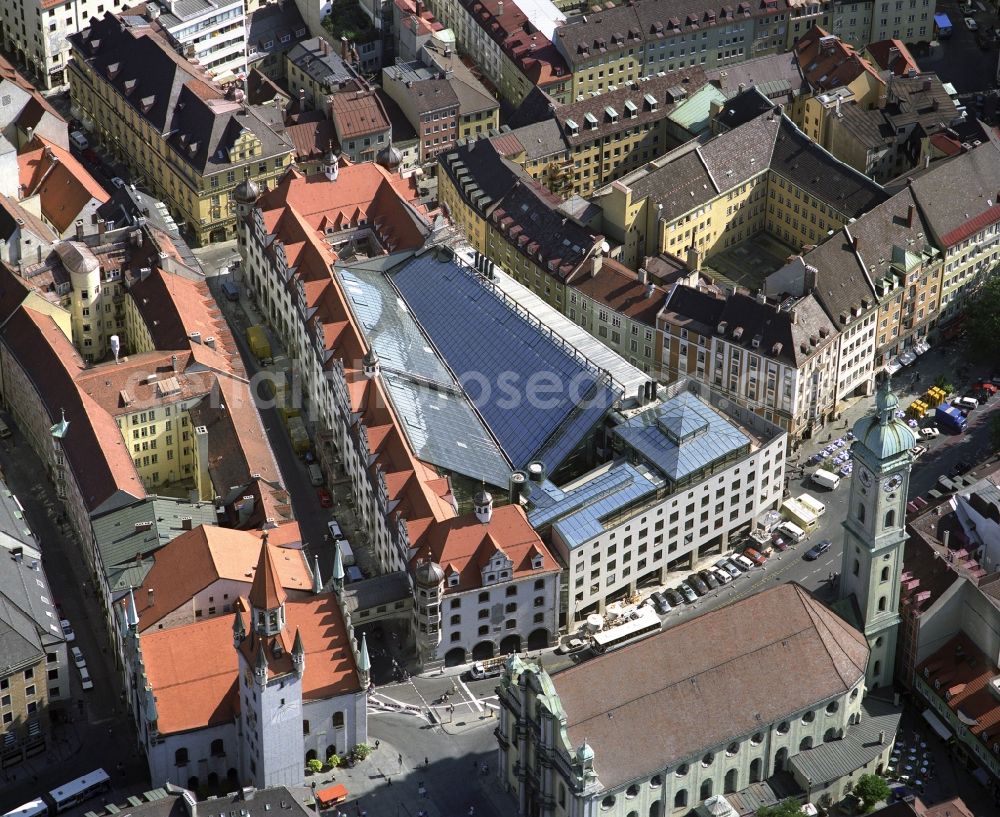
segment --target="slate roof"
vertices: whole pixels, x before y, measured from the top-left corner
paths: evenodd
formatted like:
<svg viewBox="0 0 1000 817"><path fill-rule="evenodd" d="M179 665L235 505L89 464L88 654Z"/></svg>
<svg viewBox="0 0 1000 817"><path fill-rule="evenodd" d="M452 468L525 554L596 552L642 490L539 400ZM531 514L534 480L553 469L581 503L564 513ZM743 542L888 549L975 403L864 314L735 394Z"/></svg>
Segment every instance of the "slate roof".
<svg viewBox="0 0 1000 817"><path fill-rule="evenodd" d="M237 162L230 162L229 151L237 137L246 129L261 140L262 151L253 161L286 154L291 151L291 143L281 131L281 114L271 106L242 106L234 99L227 98L222 90L205 72L176 53L156 36L148 26L126 27L110 11L102 18L93 20L89 28L70 36L77 58L82 59L107 83L117 91L137 115L165 137L177 156L201 175L233 167Z"/></svg>
<svg viewBox="0 0 1000 817"><path fill-rule="evenodd" d="M595 752L594 767L604 789L611 789L648 776L681 762L694 762L709 750L721 750L730 740L753 733L841 696L863 681L869 652L865 638L796 583L786 583L688 620L660 634L590 660L551 677L566 715L568 736L573 747L587 742Z"/></svg>
<svg viewBox="0 0 1000 817"><path fill-rule="evenodd" d="M726 129L734 129L739 127L767 112L773 110L774 105L768 97L757 88L750 88L729 98L722 109L716 117L717 124Z"/></svg>
<svg viewBox="0 0 1000 817"><path fill-rule="evenodd" d="M960 243L972 235L1000 219L1000 151L992 142L983 144L948 161L940 163L913 181L912 190L921 211L940 243L947 247Z"/></svg>
<svg viewBox="0 0 1000 817"><path fill-rule="evenodd" d="M803 256L803 261L817 270L817 283L814 295L839 331L850 322L855 311L865 311L876 303L877 299L873 283L866 270L861 267L853 252L851 239L843 229Z"/></svg>
<svg viewBox="0 0 1000 817"><path fill-rule="evenodd" d="M837 159L806 136L786 118L782 118L782 126L776 138L770 165L771 170L796 183L802 190L845 216L857 218L889 197L880 185Z"/></svg>
<svg viewBox="0 0 1000 817"><path fill-rule="evenodd" d="M760 57L712 69L706 73L707 79L731 97L735 98L755 89L760 91L763 95L775 101L787 102L793 95L798 95L806 87L798 69L798 64L793 51Z"/></svg>
<svg viewBox="0 0 1000 817"><path fill-rule="evenodd" d="M744 2L722 5L716 5L700 0L673 0L668 4L652 0L638 0L629 5L619 5L612 8L602 7L597 11L583 15L557 29L555 41L572 69L595 56L607 53L612 60L618 53L632 49L640 51L647 42L655 42L681 33L700 32L715 26L723 26L754 17L772 15L787 9L788 5L784 0L774 4Z"/></svg>
<svg viewBox="0 0 1000 817"><path fill-rule="evenodd" d="M789 760L790 765L803 779L817 781L832 781L837 780L865 766L881 756L894 743L901 716L901 711L878 699L866 698L861 703L862 712L860 722L847 727L842 739L826 742L792 756Z"/></svg>
<svg viewBox="0 0 1000 817"><path fill-rule="evenodd" d="M333 89L343 82L347 82L357 78L357 74L343 59L335 46L322 37L313 37L298 43L287 52L286 60L294 65L314 81L321 85L326 85Z"/></svg>
<svg viewBox="0 0 1000 817"><path fill-rule="evenodd" d="M569 145L584 144L664 119L681 103L697 93L705 84L705 71L699 66L672 71L662 77L654 75L645 81L626 84L610 91L556 108L554 114ZM586 118L588 112L597 122L597 128L588 127ZM629 116L625 103L631 103L635 110L635 116ZM652 96L657 103L654 108L645 101L646 96ZM578 126L575 134L569 126L570 120ZM609 115L608 108L616 111L616 118Z"/></svg>
<svg viewBox="0 0 1000 817"><path fill-rule="evenodd" d="M8 553L0 553L0 653L3 657L0 675L7 676L10 668L44 660L46 646L65 640L58 622L59 617L52 600L53 596L40 559L27 556L15 561Z"/></svg>
<svg viewBox="0 0 1000 817"><path fill-rule="evenodd" d="M525 126L497 136L491 139L494 145L502 149L506 140L513 139L524 152L528 161L537 160L566 153L569 147L564 137L558 120L552 116L537 123Z"/></svg>
<svg viewBox="0 0 1000 817"><path fill-rule="evenodd" d="M715 198L719 191L696 149L630 183L634 198L640 200L648 196L654 205L662 205L662 218L671 221Z"/></svg>

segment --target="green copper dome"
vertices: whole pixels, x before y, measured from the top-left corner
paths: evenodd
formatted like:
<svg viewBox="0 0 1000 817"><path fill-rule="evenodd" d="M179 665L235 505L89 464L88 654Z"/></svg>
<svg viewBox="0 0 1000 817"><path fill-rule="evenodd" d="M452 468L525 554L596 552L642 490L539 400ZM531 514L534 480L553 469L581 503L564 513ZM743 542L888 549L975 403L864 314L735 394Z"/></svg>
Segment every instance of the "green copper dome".
<svg viewBox="0 0 1000 817"><path fill-rule="evenodd" d="M889 460L913 448L916 443L916 437L906 423L896 417L899 401L895 394L891 391L889 378L887 374L882 379L877 392L875 410L873 414L865 416L854 425L853 431L858 443L866 448L879 460Z"/></svg>

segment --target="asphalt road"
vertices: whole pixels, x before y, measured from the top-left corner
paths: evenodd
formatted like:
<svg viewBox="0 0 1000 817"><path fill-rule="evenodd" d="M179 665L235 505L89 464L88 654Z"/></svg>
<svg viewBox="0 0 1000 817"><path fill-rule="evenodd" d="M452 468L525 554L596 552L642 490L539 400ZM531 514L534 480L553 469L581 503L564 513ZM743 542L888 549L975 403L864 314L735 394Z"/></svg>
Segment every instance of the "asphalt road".
<svg viewBox="0 0 1000 817"><path fill-rule="evenodd" d="M996 87L998 55L996 47L986 50L980 49L975 40L975 35L965 24L957 2L938 2L936 10L947 14L953 26L952 38L941 40L933 56L914 55L922 71L937 73L942 82L951 82L960 94L985 90ZM980 1L976 3L980 10L974 17L979 28L986 29L997 23L997 17L990 6Z"/></svg>
<svg viewBox="0 0 1000 817"><path fill-rule="evenodd" d="M95 689L83 692L77 670L71 665L67 669L72 699L52 706L59 722L53 725L49 751L0 773L0 814L66 782L103 766L116 781L108 799L123 801L127 795L148 789L145 760L138 753L134 732L120 697L121 686L98 601L90 592L89 575L78 544L58 523L62 508L52 484L45 478L43 466L13 423L13 436L0 442L0 463L6 483L24 505L27 521L41 542L42 560L54 598L72 624L77 639L69 646L79 646L86 659ZM66 813L81 814L93 807L93 803Z"/></svg>

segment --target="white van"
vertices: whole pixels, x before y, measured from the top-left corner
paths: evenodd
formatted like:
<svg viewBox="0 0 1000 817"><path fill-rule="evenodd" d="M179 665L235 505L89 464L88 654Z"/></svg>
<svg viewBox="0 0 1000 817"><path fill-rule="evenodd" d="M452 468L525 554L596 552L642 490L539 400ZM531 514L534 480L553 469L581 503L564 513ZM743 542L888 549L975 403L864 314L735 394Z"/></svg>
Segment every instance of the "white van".
<svg viewBox="0 0 1000 817"><path fill-rule="evenodd" d="M347 568L356 564L355 555L351 546L347 539L342 539L338 542L341 552L343 567Z"/></svg>
<svg viewBox="0 0 1000 817"><path fill-rule="evenodd" d="M829 471L822 469L817 469L812 475L812 481L817 485L832 490L836 489L839 485L841 481L841 477Z"/></svg>
<svg viewBox="0 0 1000 817"><path fill-rule="evenodd" d="M82 151L89 149L89 142L86 137L81 131L77 130L72 132L70 135L70 139L74 146L75 146Z"/></svg>
<svg viewBox="0 0 1000 817"><path fill-rule="evenodd" d="M975 398L969 397L961 397L952 401L953 406L966 410L972 410L979 407L979 402Z"/></svg>
<svg viewBox="0 0 1000 817"><path fill-rule="evenodd" d="M797 543L806 537L806 532L801 528L790 521L786 521L777 528L777 532L782 536L787 538Z"/></svg>
<svg viewBox="0 0 1000 817"><path fill-rule="evenodd" d="M308 467L308 471L311 484L314 486L322 486L325 480L322 470L317 463L311 463Z"/></svg>
<svg viewBox="0 0 1000 817"><path fill-rule="evenodd" d="M818 517L823 515L826 509L825 504L808 494L804 493L797 498L800 504L801 504Z"/></svg>

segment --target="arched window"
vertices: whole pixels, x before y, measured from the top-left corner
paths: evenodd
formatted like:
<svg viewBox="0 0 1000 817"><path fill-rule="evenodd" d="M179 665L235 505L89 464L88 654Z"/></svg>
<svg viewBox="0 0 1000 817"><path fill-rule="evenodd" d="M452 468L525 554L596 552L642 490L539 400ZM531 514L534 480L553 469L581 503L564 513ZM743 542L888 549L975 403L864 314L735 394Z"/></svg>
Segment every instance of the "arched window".
<svg viewBox="0 0 1000 817"><path fill-rule="evenodd" d="M676 792L674 800L674 808L677 809L685 807L688 805L688 794L686 789L681 789Z"/></svg>
<svg viewBox="0 0 1000 817"><path fill-rule="evenodd" d="M880 675L881 663L880 661L876 661L873 666L873 678L878 678Z"/></svg>
<svg viewBox="0 0 1000 817"><path fill-rule="evenodd" d="M859 503L857 511L857 517L858 521L863 523L865 520L865 506Z"/></svg>
<svg viewBox="0 0 1000 817"><path fill-rule="evenodd" d="M852 572L854 576L859 576L860 566L859 560L856 559L853 561Z"/></svg>
<svg viewBox="0 0 1000 817"><path fill-rule="evenodd" d="M889 567L887 566L882 568L881 575L881 582L885 582L889 580Z"/></svg>
<svg viewBox="0 0 1000 817"><path fill-rule="evenodd" d="M885 528L893 527L895 524L895 509L891 509L886 512L885 517Z"/></svg>
<svg viewBox="0 0 1000 817"><path fill-rule="evenodd" d="M608 795L603 798L601 805L601 809L606 811L611 809L615 805L616 799L613 795Z"/></svg>
<svg viewBox="0 0 1000 817"><path fill-rule="evenodd" d="M631 784L627 789L624 796L628 799L633 799L638 796L639 792L639 786L636 784Z"/></svg>
<svg viewBox="0 0 1000 817"><path fill-rule="evenodd" d="M879 597L878 606L878 611L885 611L887 603L886 597Z"/></svg>
<svg viewBox="0 0 1000 817"><path fill-rule="evenodd" d="M761 781L761 774L762 762L760 758L756 758L751 762L750 769L750 783L756 783Z"/></svg>
<svg viewBox="0 0 1000 817"><path fill-rule="evenodd" d="M713 779L710 778L703 781L700 788L700 800L704 801L713 796Z"/></svg>
<svg viewBox="0 0 1000 817"><path fill-rule="evenodd" d="M829 728L824 734L823 742L829 742L835 740L837 737L837 730L833 728Z"/></svg>
<svg viewBox="0 0 1000 817"><path fill-rule="evenodd" d="M799 748L799 752L804 751L812 748L813 744L813 740L811 736L807 736L801 740Z"/></svg>
<svg viewBox="0 0 1000 817"><path fill-rule="evenodd" d="M188 764L188 750L185 748L180 748L175 751L175 764L178 766L182 766Z"/></svg>
<svg viewBox="0 0 1000 817"><path fill-rule="evenodd" d="M661 813L661 804L659 800L653 802L650 806L649 811L649 817L660 817Z"/></svg>
<svg viewBox="0 0 1000 817"><path fill-rule="evenodd" d="M726 775L724 783L724 793L732 793L738 790L738 770L734 768L729 770Z"/></svg>
<svg viewBox="0 0 1000 817"><path fill-rule="evenodd" d="M222 739L217 739L212 741L210 749L212 756L217 757L225 756L224 742Z"/></svg>

